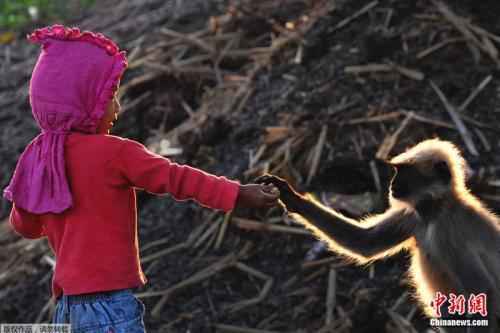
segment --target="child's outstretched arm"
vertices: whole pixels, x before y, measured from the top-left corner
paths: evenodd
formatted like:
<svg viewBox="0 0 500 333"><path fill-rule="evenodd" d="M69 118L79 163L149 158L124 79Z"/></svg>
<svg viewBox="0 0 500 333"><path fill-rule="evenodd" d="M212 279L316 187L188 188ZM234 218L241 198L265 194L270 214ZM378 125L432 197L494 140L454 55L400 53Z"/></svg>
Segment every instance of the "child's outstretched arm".
<svg viewBox="0 0 500 333"><path fill-rule="evenodd" d="M193 199L201 205L214 209L229 211L237 206L258 208L270 206L277 203L279 192L274 187L258 184L241 185L237 182L223 177L216 176L186 165L180 165L150 151L143 145L135 141L126 139L123 143L119 152L112 162L113 167L118 168L124 182L130 186L141 188L153 194L170 194L177 200Z"/></svg>
<svg viewBox="0 0 500 333"><path fill-rule="evenodd" d="M44 237L45 235L43 231L43 224L38 215L30 213L17 206L13 204L9 219L12 226L15 231L22 236L26 238L33 239Z"/></svg>
<svg viewBox="0 0 500 333"><path fill-rule="evenodd" d="M245 185L240 185L238 197L236 204L236 206L241 207L268 208L273 206L277 204L280 192L274 185L270 184L249 184Z"/></svg>

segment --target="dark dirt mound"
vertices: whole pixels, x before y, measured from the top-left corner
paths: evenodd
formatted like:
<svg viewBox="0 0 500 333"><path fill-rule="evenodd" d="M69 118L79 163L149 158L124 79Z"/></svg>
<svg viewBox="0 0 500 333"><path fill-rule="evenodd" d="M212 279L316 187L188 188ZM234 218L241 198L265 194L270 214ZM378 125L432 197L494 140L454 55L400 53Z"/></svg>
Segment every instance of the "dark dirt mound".
<svg viewBox="0 0 500 333"><path fill-rule="evenodd" d="M105 1L76 22L81 28L100 31L110 35L129 51L130 65L122 84L124 112L113 134L133 138L152 146L163 140L184 151L170 158L218 174L248 181L266 170L288 178L302 191L312 192L352 217L385 209L384 191L389 175L376 161L394 154L423 139L437 136L454 142L461 147L473 172L469 185L493 209L500 212L499 173L500 96L499 59L494 50L500 46L500 22L495 18L500 6L497 1L450 1L447 8L431 1L244 1L151 1L137 2ZM188 202L181 203L143 193L138 198L143 267L150 282L139 292L147 306L146 323L150 332L244 332L224 325L259 329L265 332L336 332L424 332L429 326L412 298L405 274L409 262L404 254L361 268L346 264L332 254L323 252L313 262L303 260L316 241L311 236L288 232L298 226L285 224L278 208L269 212L236 211L225 231L224 216ZM50 253L45 241L19 240L4 223L0 238L3 250L0 256L0 318L5 322L28 322L50 319ZM26 86L38 50L20 39L11 45L0 45L0 128L1 187L6 187L20 153L38 131L29 111ZM146 295L151 291L165 290L194 277L194 283L177 290L159 307L160 296ZM329 309L327 291L335 280L335 307ZM7 217L11 204L0 200L0 217ZM176 246L172 252L145 260L152 254ZM241 302L261 295L254 303L240 309ZM456 114L467 130L459 129L451 116ZM438 92L442 92L451 106L447 110ZM265 225L272 231L247 230ZM285 232L270 232L277 229L285 226Z"/></svg>

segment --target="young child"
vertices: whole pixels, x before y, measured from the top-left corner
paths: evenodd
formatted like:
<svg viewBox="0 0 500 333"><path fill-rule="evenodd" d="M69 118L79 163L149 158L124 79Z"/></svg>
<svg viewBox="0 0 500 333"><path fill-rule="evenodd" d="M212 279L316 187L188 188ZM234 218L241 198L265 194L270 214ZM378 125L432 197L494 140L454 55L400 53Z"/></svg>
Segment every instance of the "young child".
<svg viewBox="0 0 500 333"><path fill-rule="evenodd" d="M120 78L127 65L125 54L119 50L115 43L103 35L55 25L34 31L28 39L42 45L42 50L32 74L30 85L30 102L33 114L42 132L26 148L19 160L10 184L4 191L4 197L13 202L10 223L17 232L26 238L46 237L57 259L52 284L52 293L57 302L53 323L71 323L74 333L144 332L144 304L132 294L133 288L143 286L147 280L140 266L137 230L136 187L154 194L170 194L177 200L193 199L203 206L228 211L238 206L258 208L276 204L279 193L272 185L241 185L224 177L218 177L185 165L179 165L149 151L139 142L107 134L121 109L116 96Z"/></svg>

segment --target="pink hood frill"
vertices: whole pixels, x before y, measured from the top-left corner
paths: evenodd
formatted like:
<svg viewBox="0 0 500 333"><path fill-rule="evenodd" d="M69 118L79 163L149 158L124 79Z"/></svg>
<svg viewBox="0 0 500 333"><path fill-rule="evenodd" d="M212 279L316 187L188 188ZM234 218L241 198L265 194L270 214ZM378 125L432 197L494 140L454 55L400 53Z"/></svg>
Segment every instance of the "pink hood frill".
<svg viewBox="0 0 500 333"><path fill-rule="evenodd" d="M82 32L76 28L69 28L59 25L36 30L28 36L29 41L42 44L42 49L33 71L30 83L29 94L33 115L42 132L30 142L20 157L9 185L4 190L4 197L24 209L34 214L53 213L61 213L73 205L72 197L65 171L64 144L67 134L73 132L95 134L109 102L112 100L122 75L127 66L125 52L121 51L113 41L98 33Z"/></svg>

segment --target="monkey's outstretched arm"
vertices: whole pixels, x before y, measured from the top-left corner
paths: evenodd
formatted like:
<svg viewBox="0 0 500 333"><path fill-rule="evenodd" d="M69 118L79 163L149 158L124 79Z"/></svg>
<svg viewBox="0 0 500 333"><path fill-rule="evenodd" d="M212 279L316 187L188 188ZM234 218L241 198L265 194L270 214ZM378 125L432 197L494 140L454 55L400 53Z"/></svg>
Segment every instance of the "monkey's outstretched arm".
<svg viewBox="0 0 500 333"><path fill-rule="evenodd" d="M301 195L293 190L286 181L274 176L266 175L258 179L259 182L272 183L280 189L280 199L289 211L301 215L305 220L301 221L307 228L312 229L316 236L328 242L332 249L357 260L363 263L400 251L405 242L413 236L414 229L417 223L417 217L404 209L390 210L386 213L368 218L364 223L360 223L322 205L311 198Z"/></svg>
<svg viewBox="0 0 500 333"><path fill-rule="evenodd" d="M297 200L292 204L296 209L296 213L300 214L305 220L303 223L317 233L321 238L325 237L337 244L330 244L335 249L342 248L349 252L343 254L351 254L362 257L362 261L374 259L385 256L386 252L396 247L408 239L413 236L413 231L416 224L416 218L402 210L398 210L390 211L381 215L370 217L363 223L350 219L335 211L327 208L316 201L305 197L297 197L292 200Z"/></svg>

